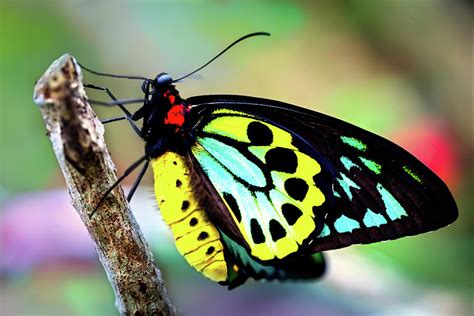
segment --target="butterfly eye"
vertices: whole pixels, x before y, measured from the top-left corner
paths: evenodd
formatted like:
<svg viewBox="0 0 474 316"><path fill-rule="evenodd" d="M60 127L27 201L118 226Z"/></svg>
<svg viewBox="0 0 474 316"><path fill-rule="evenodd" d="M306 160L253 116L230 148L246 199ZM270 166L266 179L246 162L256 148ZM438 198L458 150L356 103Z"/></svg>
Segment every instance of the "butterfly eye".
<svg viewBox="0 0 474 316"><path fill-rule="evenodd" d="M158 86L165 86L170 85L173 81L172 77L169 75L165 73L160 73L156 78L156 82Z"/></svg>

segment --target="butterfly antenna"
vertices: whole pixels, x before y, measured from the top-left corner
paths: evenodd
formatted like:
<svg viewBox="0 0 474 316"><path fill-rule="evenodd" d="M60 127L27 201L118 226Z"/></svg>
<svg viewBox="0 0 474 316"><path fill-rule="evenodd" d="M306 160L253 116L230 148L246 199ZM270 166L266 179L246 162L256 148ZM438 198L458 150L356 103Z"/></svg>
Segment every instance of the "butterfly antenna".
<svg viewBox="0 0 474 316"><path fill-rule="evenodd" d="M148 78L140 76L121 75L111 74L98 72L90 69L81 64L82 63L77 62L77 63L80 67L88 72L99 76L103 76L117 78L122 78L136 80L148 80Z"/></svg>
<svg viewBox="0 0 474 316"><path fill-rule="evenodd" d="M97 205L89 216L91 218L96 212L103 203L107 197L120 183L122 181L132 172L146 159L146 156L144 155L130 166L124 173L122 176L120 176L112 186L108 188L106 192L105 192ZM145 165L148 166L148 164Z"/></svg>
<svg viewBox="0 0 474 316"><path fill-rule="evenodd" d="M190 73L184 76L179 78L180 79L173 80L173 83L178 82L194 74L204 68L215 60L231 48L240 42L251 37L258 36L270 36L271 34L267 32L254 32L256 33L251 33L244 36L243 36L232 43L217 55L206 63L197 69Z"/></svg>

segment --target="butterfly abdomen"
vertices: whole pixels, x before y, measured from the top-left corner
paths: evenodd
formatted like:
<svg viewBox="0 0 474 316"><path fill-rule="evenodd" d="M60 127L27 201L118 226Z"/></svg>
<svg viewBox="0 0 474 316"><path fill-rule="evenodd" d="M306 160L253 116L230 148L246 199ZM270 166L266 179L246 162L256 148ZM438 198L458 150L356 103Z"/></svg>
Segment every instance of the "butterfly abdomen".
<svg viewBox="0 0 474 316"><path fill-rule="evenodd" d="M227 277L227 265L225 261L223 248L219 233L216 228L209 220L205 210L199 201L191 184L191 176L184 157L170 151L151 161L155 179L155 194L163 219L171 229L175 239L177 249L194 268L213 281L225 281Z"/></svg>

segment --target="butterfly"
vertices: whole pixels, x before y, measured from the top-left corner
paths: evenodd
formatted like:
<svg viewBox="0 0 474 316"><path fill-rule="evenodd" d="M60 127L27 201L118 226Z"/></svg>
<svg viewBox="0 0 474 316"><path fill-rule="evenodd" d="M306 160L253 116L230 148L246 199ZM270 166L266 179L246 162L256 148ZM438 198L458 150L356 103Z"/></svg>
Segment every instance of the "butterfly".
<svg viewBox="0 0 474 316"><path fill-rule="evenodd" d="M273 100L237 95L207 95L182 98L174 84L203 68L219 55L203 66L182 78L174 80L164 72L152 79L126 76L127 78L143 80L144 99L118 101L108 89L87 85L92 88L105 89L114 101L107 104L120 106L129 122L145 143L145 155L130 167L127 174L144 162L142 170L130 193L130 198L149 165L153 169L155 197L163 218L173 233L177 249L189 264L206 277L232 289L249 279L310 279L320 277L326 269L322 252L355 244L367 244L436 230L455 221L458 215L456 204L447 186L434 173L408 152L388 140L341 120L297 106ZM125 108L124 103L143 102L143 106L132 114ZM252 36L269 34L258 32L242 37L224 50L221 54L241 40ZM94 72L82 66L88 71L102 75L125 77ZM141 129L133 122L142 120ZM115 185L103 195L112 191Z"/></svg>

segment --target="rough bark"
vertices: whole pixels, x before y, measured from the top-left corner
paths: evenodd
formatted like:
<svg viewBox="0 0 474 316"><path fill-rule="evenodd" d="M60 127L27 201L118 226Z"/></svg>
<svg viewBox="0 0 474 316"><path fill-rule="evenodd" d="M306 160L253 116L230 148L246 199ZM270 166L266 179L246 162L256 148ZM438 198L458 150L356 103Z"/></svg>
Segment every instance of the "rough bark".
<svg viewBox="0 0 474 316"><path fill-rule="evenodd" d="M135 220L121 188L117 187L91 219L90 215L105 191L116 181L115 168L103 138L104 129L89 104L82 82L81 70L72 56L66 54L54 62L36 84L33 97L39 107L56 155L66 181L73 205L79 214L96 246L99 257L116 295L116 305L121 315L174 315L175 311L167 295L159 270L155 264L151 253Z"/></svg>

